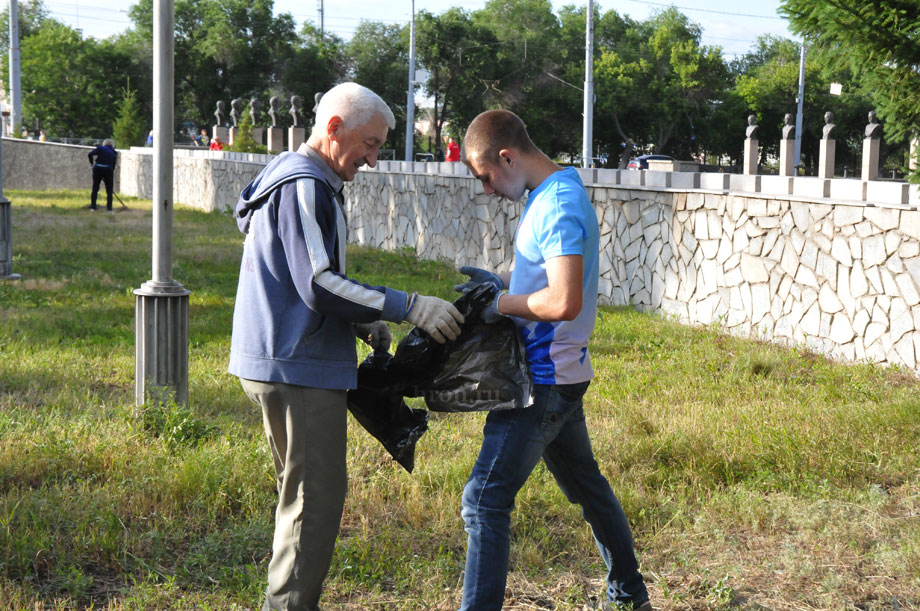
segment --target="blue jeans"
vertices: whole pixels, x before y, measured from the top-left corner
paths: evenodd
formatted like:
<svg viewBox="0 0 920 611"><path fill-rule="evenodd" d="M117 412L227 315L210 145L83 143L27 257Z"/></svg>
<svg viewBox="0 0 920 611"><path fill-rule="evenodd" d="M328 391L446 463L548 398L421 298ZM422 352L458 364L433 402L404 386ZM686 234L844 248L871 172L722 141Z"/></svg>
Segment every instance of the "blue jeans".
<svg viewBox="0 0 920 611"><path fill-rule="evenodd" d="M581 504L583 516L591 527L598 547L607 568L607 598L614 603L632 603L636 608L649 598L634 552L632 536L626 517L607 480L601 473L594 458L585 421L582 400L589 382L569 385L535 385L533 405L524 409L490 412L486 420L482 448L462 496L462 515L468 535L468 542L461 611L500 611L504 597L509 556L510 516L516 495L542 457L569 502Z"/></svg>

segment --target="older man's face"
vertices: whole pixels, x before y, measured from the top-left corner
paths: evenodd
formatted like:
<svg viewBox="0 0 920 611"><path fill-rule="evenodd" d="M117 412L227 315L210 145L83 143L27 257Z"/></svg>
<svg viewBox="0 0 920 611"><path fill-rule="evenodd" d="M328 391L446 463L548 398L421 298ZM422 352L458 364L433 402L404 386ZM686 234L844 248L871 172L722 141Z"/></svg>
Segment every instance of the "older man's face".
<svg viewBox="0 0 920 611"><path fill-rule="evenodd" d="M332 168L340 178L347 182L353 180L359 168L366 164L373 168L376 164L379 150L385 141L389 129L382 115L375 115L368 123L349 129L339 120L336 124L335 117L330 122L328 134L330 141L330 159L332 163Z"/></svg>

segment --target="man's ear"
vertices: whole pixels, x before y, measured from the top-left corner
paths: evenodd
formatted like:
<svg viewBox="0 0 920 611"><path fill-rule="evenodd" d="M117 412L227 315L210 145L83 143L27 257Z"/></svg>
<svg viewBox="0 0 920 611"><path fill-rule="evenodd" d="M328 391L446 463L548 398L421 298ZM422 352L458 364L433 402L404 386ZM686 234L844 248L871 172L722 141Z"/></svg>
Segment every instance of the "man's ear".
<svg viewBox="0 0 920 611"><path fill-rule="evenodd" d="M513 149L501 149L498 154L501 163L507 164L508 166L513 167L515 163L517 154Z"/></svg>
<svg viewBox="0 0 920 611"><path fill-rule="evenodd" d="M332 139L334 139L338 136L342 129L343 121L341 117L337 115L333 115L329 120L326 127L327 131L327 135Z"/></svg>

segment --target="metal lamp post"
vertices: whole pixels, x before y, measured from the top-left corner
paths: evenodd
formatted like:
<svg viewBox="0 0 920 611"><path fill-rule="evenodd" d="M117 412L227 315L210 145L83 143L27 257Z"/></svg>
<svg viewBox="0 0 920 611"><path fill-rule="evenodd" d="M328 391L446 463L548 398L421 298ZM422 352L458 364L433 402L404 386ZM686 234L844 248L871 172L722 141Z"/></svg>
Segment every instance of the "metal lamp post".
<svg viewBox="0 0 920 611"><path fill-rule="evenodd" d="M159 401L173 399L178 403L188 403L188 312L190 292L172 278L173 173L174 71L174 0L154 0L154 71L153 78L154 122L152 278L136 290L136 405L143 405L149 398Z"/></svg>

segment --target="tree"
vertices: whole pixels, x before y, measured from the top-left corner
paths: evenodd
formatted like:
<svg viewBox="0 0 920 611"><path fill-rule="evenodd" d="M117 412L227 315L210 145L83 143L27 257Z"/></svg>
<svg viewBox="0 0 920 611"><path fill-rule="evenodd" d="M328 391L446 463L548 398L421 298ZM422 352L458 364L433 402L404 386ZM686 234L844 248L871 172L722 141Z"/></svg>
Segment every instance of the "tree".
<svg viewBox="0 0 920 611"><path fill-rule="evenodd" d="M658 12L650 19L625 32L623 44L603 50L594 68L599 109L610 116L623 142L633 141L641 149L650 149L658 153L670 152L677 156L688 156L695 151L694 120L705 116L711 109L713 102L721 98L729 83L728 71L718 47L700 46L701 28L673 8ZM627 122L631 117L640 119Z"/></svg>
<svg viewBox="0 0 920 611"><path fill-rule="evenodd" d="M42 0L33 0L29 2L22 2L18 4L19 32L21 41L37 31L48 22L57 21L50 17L49 13ZM8 57L9 41L9 5L6 1L0 15L0 48L4 57Z"/></svg>
<svg viewBox="0 0 920 611"><path fill-rule="evenodd" d="M237 98L266 97L276 89L286 65L292 58L297 41L293 17L285 13L273 16L273 0L177 0L175 4L175 58L177 121L190 121L199 125L211 123L216 101ZM135 27L126 35L137 47L146 49L148 56L152 58L153 14L153 0L140 0L128 10Z"/></svg>
<svg viewBox="0 0 920 611"><path fill-rule="evenodd" d="M485 83L486 104L513 110L529 127L529 132L536 145L552 156L564 151L580 150L579 142L581 131L581 103L578 93L562 81L568 81L567 75L580 84L584 76L572 77L560 54L560 22L553 12L549 0L490 0L483 9L474 13L474 23L492 32L495 42L489 49L488 56L492 74ZM577 62L582 65L584 56L584 35L583 28L574 56L580 56Z"/></svg>
<svg viewBox="0 0 920 611"><path fill-rule="evenodd" d="M141 107L137 99L136 92L130 88L130 79L123 91L122 99L119 105L119 114L112 127L112 134L117 146L124 148L143 145L147 131L148 119L141 113Z"/></svg>
<svg viewBox="0 0 920 611"><path fill-rule="evenodd" d="M483 96L488 86L494 64L493 45L494 39L487 30L475 24L467 12L459 8L452 8L437 17L426 11L421 11L417 18L417 48L420 63L429 75L425 85L426 90L433 98L433 116L436 138L440 146L441 133L448 121L465 126L485 108Z"/></svg>
<svg viewBox="0 0 920 611"><path fill-rule="evenodd" d="M409 33L405 26L389 25L379 22L361 21L345 50L350 65L351 79L373 90L385 100L395 114L396 125L388 137L388 141L384 148L392 148L398 150L404 149L406 112L406 92L408 77L408 41Z"/></svg>
<svg viewBox="0 0 920 611"><path fill-rule="evenodd" d="M911 0L783 0L780 10L788 16L793 30L807 38L815 49L826 52L828 61L840 69L848 69L862 78L884 127L886 140L902 142L920 130L920 72L920 4ZM920 173L914 173L913 179L920 180Z"/></svg>
<svg viewBox="0 0 920 611"><path fill-rule="evenodd" d="M253 125L248 106L243 113L242 118L239 123L237 132L232 143L229 148L230 151L235 152L266 153L268 149L263 145L257 144L253 136Z"/></svg>

